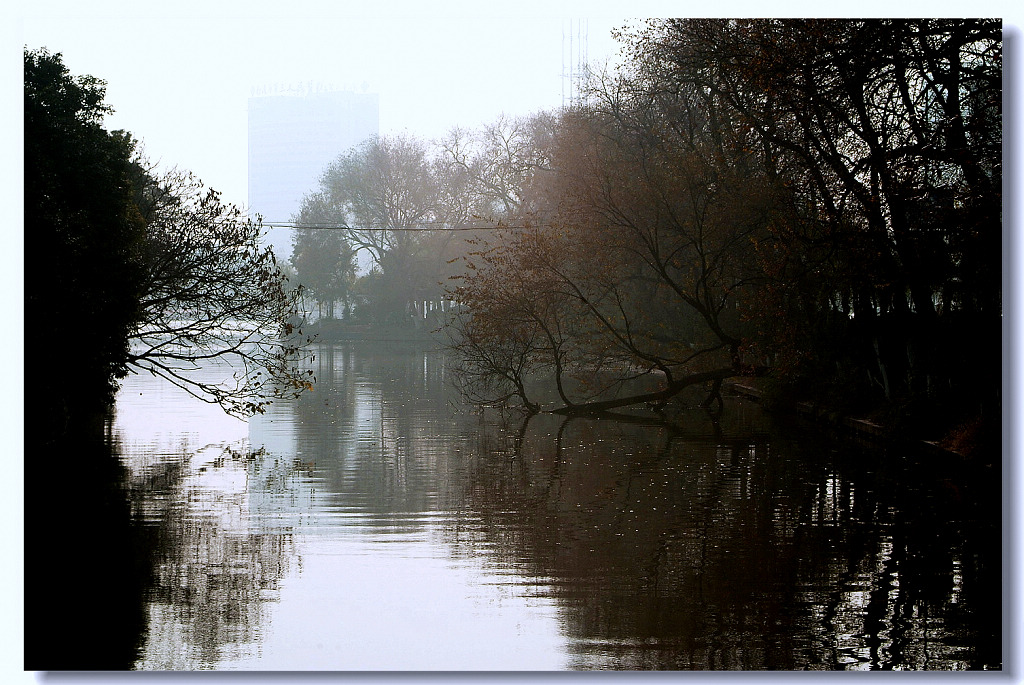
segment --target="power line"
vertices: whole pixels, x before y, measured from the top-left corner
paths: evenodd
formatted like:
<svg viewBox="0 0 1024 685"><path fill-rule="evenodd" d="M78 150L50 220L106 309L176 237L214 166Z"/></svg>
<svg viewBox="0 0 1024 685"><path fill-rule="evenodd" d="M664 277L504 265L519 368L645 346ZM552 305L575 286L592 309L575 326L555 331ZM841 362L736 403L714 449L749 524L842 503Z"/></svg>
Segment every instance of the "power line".
<svg viewBox="0 0 1024 685"><path fill-rule="evenodd" d="M432 226L428 224L412 227L362 226L352 226L341 224L319 223L275 222L262 221L261 225L266 228L282 228L312 230L378 231L407 232L460 231L482 231L508 229L522 229L529 228L528 226L504 224L476 226L448 226L444 225ZM538 224L531 227L538 227Z"/></svg>

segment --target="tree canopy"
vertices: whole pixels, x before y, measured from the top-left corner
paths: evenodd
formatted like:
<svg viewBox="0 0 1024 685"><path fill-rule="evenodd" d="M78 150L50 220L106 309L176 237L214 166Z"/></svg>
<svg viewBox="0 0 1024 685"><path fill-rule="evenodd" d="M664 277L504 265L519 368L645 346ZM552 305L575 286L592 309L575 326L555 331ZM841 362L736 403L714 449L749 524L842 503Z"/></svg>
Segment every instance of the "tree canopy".
<svg viewBox="0 0 1024 685"><path fill-rule="evenodd" d="M379 323L411 323L424 301L440 302L445 296L444 284L458 270L457 257L467 252L477 230L484 232L501 223L515 222L531 202L539 178L547 170L555 121L554 114L542 113L523 118L500 117L498 121L474 131L455 127L442 140L428 142L409 134L373 137L344 153L325 168L317 186L306 195L296 216L292 262L303 285L313 289L322 309L334 300L352 298L357 318ZM372 271L352 280L347 255L350 251L363 254ZM330 282L352 282L349 290L328 292L322 286ZM315 263L311 254L320 251Z"/></svg>
<svg viewBox="0 0 1024 685"><path fill-rule="evenodd" d="M25 150L26 350L53 344L66 346L76 370L76 381L67 383L64 371L52 362L28 366L39 371L28 375L27 400L57 420L66 415L69 406L85 403L95 405L111 401L118 379L127 373L128 337L143 318L136 297L143 279L142 246L145 240L145 221L135 206L131 180L136 142L124 132L106 132L101 119L110 109L104 102L105 83L97 78L72 76L58 55L42 50L24 53L24 106Z"/></svg>
<svg viewBox="0 0 1024 685"><path fill-rule="evenodd" d="M705 387L713 400L721 378L768 373L775 383L840 409L885 412L893 425L932 429L985 417L998 421L1001 300L1001 34L998 20L734 20L656 19L622 36L626 58L618 70L594 78L586 101L553 121L545 169L518 226L478 246L451 295L465 305L453 322L453 348L461 355L463 377L484 399L514 399L533 410L592 411L634 404L659 406L688 386ZM530 382L551 384L550 392L531 390Z"/></svg>
<svg viewBox="0 0 1024 685"><path fill-rule="evenodd" d="M159 176L143 161L134 138L123 132L107 132L101 123L110 108L104 102L104 83L95 77L71 77L59 54L25 51L25 159L26 311L28 343L66 345L76 368L74 382L58 364L45 365L27 386L26 397L54 418L99 411L111 402L119 380L132 370L157 374L205 401L218 403L230 414L245 415L261 410L274 397L288 396L310 387L312 379L295 364L302 337L289 328L296 312L296 296L269 250L260 247L261 227L190 176L173 171ZM201 382L193 371L216 360L226 362L224 383Z"/></svg>

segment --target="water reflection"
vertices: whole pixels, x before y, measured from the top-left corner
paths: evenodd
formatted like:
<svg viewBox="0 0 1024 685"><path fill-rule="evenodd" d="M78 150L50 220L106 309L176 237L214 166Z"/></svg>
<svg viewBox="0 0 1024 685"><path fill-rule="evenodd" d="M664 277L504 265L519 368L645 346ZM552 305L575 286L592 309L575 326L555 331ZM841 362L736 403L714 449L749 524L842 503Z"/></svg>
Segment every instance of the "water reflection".
<svg viewBox="0 0 1024 685"><path fill-rule="evenodd" d="M122 670L130 668L138 657L146 628L145 597L152 580L149 552L151 541L146 527L133 519L122 481L126 472L119 460L123 448L116 438L90 426L70 426L66 437L27 434L25 462L25 589L25 670Z"/></svg>
<svg viewBox="0 0 1024 685"><path fill-rule="evenodd" d="M312 366L318 381L316 391L250 422L253 445L291 444L294 461L303 469L303 487L316 494L305 507L276 506L274 521L290 520L295 531L302 573L290 579L274 617L274 637L263 644L261 660L236 663L238 667L297 669L555 669L565 667L554 604L546 594L519 591L515 580L484 557L452 555L443 537L447 522L466 513L447 506L452 488L464 479L465 462L473 457L474 422L452 406L441 356L398 345L320 347Z"/></svg>
<svg viewBox="0 0 1024 685"><path fill-rule="evenodd" d="M472 506L487 513L489 539L503 543L536 573L552 579L572 645L571 668L677 669L958 669L999 667L998 512L963 512L964 494L949 488L947 476L909 465L895 473L871 473L902 456L831 450L827 444L791 444L750 424L742 438L711 438L595 420L560 423L555 417L537 417L514 448L489 461L480 461L471 476Z"/></svg>
<svg viewBox="0 0 1024 685"><path fill-rule="evenodd" d="M122 482L132 508L133 520L148 531L151 578L144 603L148 630L134 667L149 670L195 670L217 668L224 660L257 652L267 625L267 606L275 601L281 578L287 573L295 553L288 535L265 534L251 529L249 509L250 471L265 455L249 450L246 423L225 416L217 407L200 403L174 387L146 377L128 378L121 393L112 430L123 445L122 458L126 471ZM206 370L209 380L230 373L230 369L212 367Z"/></svg>
<svg viewBox="0 0 1024 685"><path fill-rule="evenodd" d="M277 599L281 579L287 574L293 552L290 535L252 531L248 506L248 465L259 457L230 447L202 449L188 460L163 462L131 477L131 490L135 496L136 518L153 526L158 544L154 556L155 579L148 597L149 639L136 667L148 670L194 670L214 667L225 660L256 653L267 623L267 605Z"/></svg>
<svg viewBox="0 0 1024 685"><path fill-rule="evenodd" d="M399 345L353 344L320 347L310 365L318 380L315 391L252 420L241 437L236 424L220 423L191 404L142 390L161 418L140 420L137 388L126 388L119 425L135 521L153 532L152 583L145 605L149 624L137 668L376 669L998 669L1000 604L998 482L958 466L873 451L775 428L751 405L733 400L719 422L697 411L673 427L621 421L537 416L525 422L461 407L448 389L442 355Z"/></svg>

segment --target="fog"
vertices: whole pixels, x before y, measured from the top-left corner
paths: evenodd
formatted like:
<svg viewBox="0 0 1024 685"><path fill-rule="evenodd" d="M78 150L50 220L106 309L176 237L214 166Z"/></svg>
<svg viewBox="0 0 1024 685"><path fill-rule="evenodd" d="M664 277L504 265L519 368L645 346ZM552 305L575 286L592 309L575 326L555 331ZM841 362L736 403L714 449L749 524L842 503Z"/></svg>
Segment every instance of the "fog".
<svg viewBox="0 0 1024 685"><path fill-rule="evenodd" d="M327 3L303 5L284 16L237 3L224 3L196 14L180 7L158 16L136 10L115 15L102 9L62 12L33 5L24 16L20 41L31 49L42 47L61 53L72 74L92 74L107 81L107 101L114 109L108 128L129 130L142 139L147 156L163 165L191 170L235 204L246 203L246 100L257 92L312 83L337 90L379 93L381 134L407 131L426 138L438 137L454 126L476 126L502 114L519 115L560 106L563 95L563 70L568 71L570 16L542 16L430 13L418 9L348 14ZM611 58L617 48L609 32L627 22L624 16L589 16L582 27L591 61ZM579 34L580 19L572 25Z"/></svg>
<svg viewBox="0 0 1024 685"><path fill-rule="evenodd" d="M614 7L473 14L451 5L428 14L408 4L352 15L320 2L281 7L187 3L161 15L111 1L77 14L67 2L26 7L8 31L24 49L24 166L22 235L16 237L12 316L23 405L10 412L16 457L11 521L24 514L25 578L24 662L29 669L504 668L699 670L981 670L1006 667L1001 626L1003 403L1010 346L1003 338L1008 234L1002 195L1005 146L1003 52L1016 53L1017 27L994 19L632 21ZM575 103L585 66L609 72ZM755 6L713 7L730 16L761 14ZM120 636L92 630L102 617L120 625Z"/></svg>

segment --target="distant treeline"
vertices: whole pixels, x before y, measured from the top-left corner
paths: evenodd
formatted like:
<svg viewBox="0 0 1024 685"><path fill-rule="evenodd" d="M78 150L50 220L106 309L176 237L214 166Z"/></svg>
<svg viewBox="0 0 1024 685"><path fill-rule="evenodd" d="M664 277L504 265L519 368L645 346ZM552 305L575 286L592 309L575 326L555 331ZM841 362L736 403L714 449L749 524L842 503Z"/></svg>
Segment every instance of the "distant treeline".
<svg viewBox="0 0 1024 685"><path fill-rule="evenodd" d="M26 253L43 258L26 273L27 338L30 343L61 341L77 352L77 382L69 385L63 372L42 370L27 386L26 398L49 415L64 416L70 404L110 401L117 380L134 367L156 373L237 414L260 411L269 398L311 386L294 364L307 314L397 328L444 325L465 393L481 401L518 404L531 411L595 412L629 406L665 409L686 389L699 388L713 407L724 381L760 376L774 401L812 400L831 411L868 414L893 429L943 438L964 449L985 435L997 445L1001 406L1001 78L1001 23L996 20L654 20L621 35L623 62L612 72L592 73L584 101L562 111L510 118L427 142L410 135L375 137L336 159L302 202L287 264L259 246L260 227L182 172L155 174L129 134L103 130L103 82L69 75L57 54L25 53ZM189 379L188 368L222 352L240 359L245 371L233 386L199 385ZM360 251L370 271L356 269Z"/></svg>
<svg viewBox="0 0 1024 685"><path fill-rule="evenodd" d="M997 447L1001 406L1001 23L997 20L654 20L620 36L625 60L613 73L592 73L585 101L565 111L499 121L475 131L457 130L430 144L410 136L376 137L337 159L301 204L290 265L326 317L340 301L344 317L413 324L415 301L457 302L446 327L467 393L484 402L513 402L532 410L599 411L628 406L665 407L686 388L702 387L713 404L723 382L734 377L763 376L772 399L815 400L831 411L869 414L892 429L942 437L964 450L983 437ZM357 279L354 254L369 255L372 272ZM538 378L551 387L536 391Z"/></svg>

